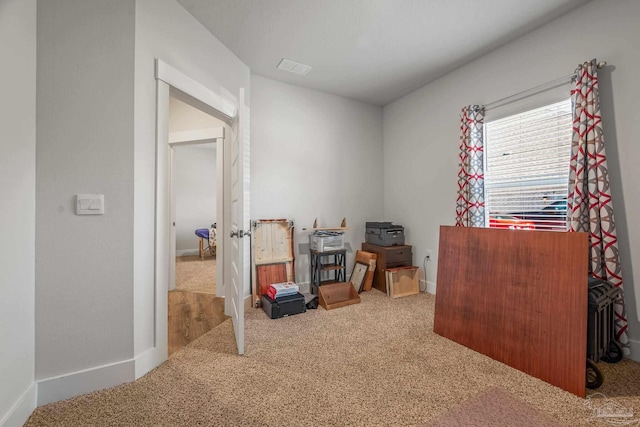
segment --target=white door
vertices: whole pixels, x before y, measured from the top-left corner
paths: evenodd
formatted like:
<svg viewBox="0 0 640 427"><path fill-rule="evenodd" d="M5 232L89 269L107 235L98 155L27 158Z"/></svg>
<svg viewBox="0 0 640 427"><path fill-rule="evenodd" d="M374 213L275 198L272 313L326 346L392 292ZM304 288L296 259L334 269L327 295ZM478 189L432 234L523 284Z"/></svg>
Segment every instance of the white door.
<svg viewBox="0 0 640 427"><path fill-rule="evenodd" d="M244 242L244 232L243 228L244 214L245 170L244 172L246 122L248 118L246 113L244 89L240 89L238 115L232 126L232 137L229 145L230 153L230 224L229 228L230 232L229 253L230 257L228 281L225 285L225 313L232 317L238 352L241 356L244 352Z"/></svg>

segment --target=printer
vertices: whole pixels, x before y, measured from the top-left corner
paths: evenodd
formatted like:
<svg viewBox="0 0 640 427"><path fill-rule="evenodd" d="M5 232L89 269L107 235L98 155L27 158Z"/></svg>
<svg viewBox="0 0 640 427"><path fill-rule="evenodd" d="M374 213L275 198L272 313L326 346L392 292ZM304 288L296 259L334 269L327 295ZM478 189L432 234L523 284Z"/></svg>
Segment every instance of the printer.
<svg viewBox="0 0 640 427"><path fill-rule="evenodd" d="M405 241L404 231L404 227L400 225L395 225L391 222L366 222L366 226L365 241L368 243L380 246L386 246L404 245Z"/></svg>

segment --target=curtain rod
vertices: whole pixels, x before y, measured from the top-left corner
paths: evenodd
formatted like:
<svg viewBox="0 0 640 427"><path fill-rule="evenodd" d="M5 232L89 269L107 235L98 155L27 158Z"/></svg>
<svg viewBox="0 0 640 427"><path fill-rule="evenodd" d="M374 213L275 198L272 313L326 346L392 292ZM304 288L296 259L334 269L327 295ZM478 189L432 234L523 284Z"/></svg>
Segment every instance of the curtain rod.
<svg viewBox="0 0 640 427"><path fill-rule="evenodd" d="M509 96L497 100L489 103L485 104L485 111L514 102L539 93L552 89L569 82L576 76L576 72L572 73L539 85ZM608 64L604 61L597 63L597 69L602 69ZM583 67L582 63L579 67Z"/></svg>

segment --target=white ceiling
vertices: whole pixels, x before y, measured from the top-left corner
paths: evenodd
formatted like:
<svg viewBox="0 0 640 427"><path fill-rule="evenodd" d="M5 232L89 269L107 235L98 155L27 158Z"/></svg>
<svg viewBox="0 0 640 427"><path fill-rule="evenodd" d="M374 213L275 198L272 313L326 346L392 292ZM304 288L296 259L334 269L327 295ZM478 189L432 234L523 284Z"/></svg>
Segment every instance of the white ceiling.
<svg viewBox="0 0 640 427"><path fill-rule="evenodd" d="M591 0L286 0L178 0L185 8L258 75L379 105L385 105L516 38ZM311 66L312 70L305 76L298 76L275 68L283 57Z"/></svg>

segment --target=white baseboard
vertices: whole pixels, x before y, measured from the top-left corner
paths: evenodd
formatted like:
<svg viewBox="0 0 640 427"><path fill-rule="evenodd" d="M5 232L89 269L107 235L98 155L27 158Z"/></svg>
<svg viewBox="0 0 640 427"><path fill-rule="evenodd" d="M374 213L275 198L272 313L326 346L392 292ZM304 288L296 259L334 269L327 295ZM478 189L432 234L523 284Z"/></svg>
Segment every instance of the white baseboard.
<svg viewBox="0 0 640 427"><path fill-rule="evenodd" d="M0 420L0 427L20 427L24 425L36 407L37 399L36 395L37 389L36 383L34 381L21 396L7 413Z"/></svg>
<svg viewBox="0 0 640 427"><path fill-rule="evenodd" d="M244 309L246 313L250 308L254 307L253 306L252 302L253 298L253 295L249 295L244 297Z"/></svg>
<svg viewBox="0 0 640 427"><path fill-rule="evenodd" d="M436 293L436 283L434 282L427 281L426 286L426 291L427 293L435 295ZM419 288L421 292L425 292L425 282L422 278L419 281Z"/></svg>
<svg viewBox="0 0 640 427"><path fill-rule="evenodd" d="M302 293L310 293L311 291L310 282L306 282L302 283L297 283L299 287L299 292Z"/></svg>
<svg viewBox="0 0 640 427"><path fill-rule="evenodd" d="M176 256L188 256L199 255L199 249L186 249L182 250L176 250Z"/></svg>
<svg viewBox="0 0 640 427"><path fill-rule="evenodd" d="M168 349L165 347L155 347L147 350L135 357L135 379L138 379L161 364L168 359Z"/></svg>
<svg viewBox="0 0 640 427"><path fill-rule="evenodd" d="M134 359L127 360L59 376L37 381L37 402L38 406L84 394L102 389L116 386L135 379L135 363Z"/></svg>
<svg viewBox="0 0 640 427"><path fill-rule="evenodd" d="M640 362L640 341L630 339L629 342L631 354L627 356L629 358L637 362Z"/></svg>
<svg viewBox="0 0 640 427"><path fill-rule="evenodd" d="M429 282L428 280L427 285L427 292L434 295L436 294L436 283L434 282Z"/></svg>

